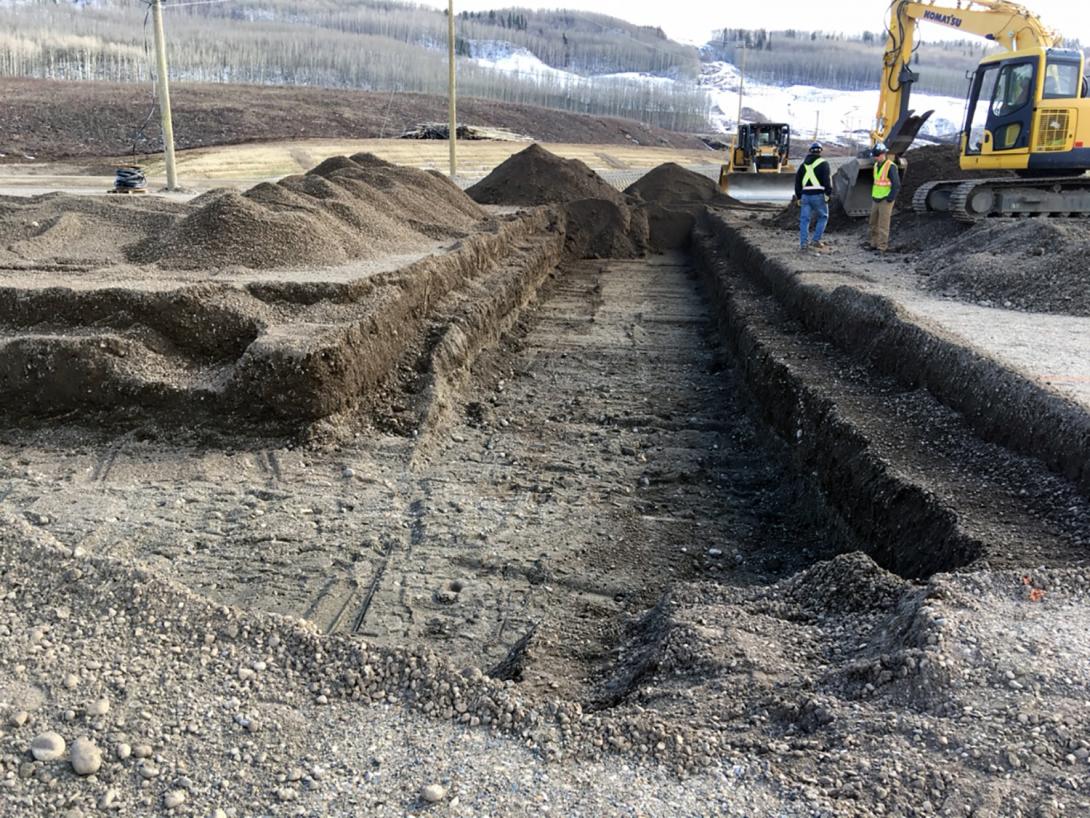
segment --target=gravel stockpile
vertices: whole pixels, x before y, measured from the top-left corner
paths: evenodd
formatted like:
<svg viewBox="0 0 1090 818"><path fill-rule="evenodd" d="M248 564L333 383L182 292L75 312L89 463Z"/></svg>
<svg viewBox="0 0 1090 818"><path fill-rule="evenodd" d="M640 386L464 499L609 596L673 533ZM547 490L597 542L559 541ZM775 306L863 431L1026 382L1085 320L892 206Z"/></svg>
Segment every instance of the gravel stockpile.
<svg viewBox="0 0 1090 818"><path fill-rule="evenodd" d="M558 204L581 199L602 199L620 206L625 204L624 196L584 163L576 159L564 159L551 153L535 143L515 154L495 168L490 174L465 191L473 200L482 204L505 205L533 205Z"/></svg>
<svg viewBox="0 0 1090 818"><path fill-rule="evenodd" d="M916 266L917 271L927 276L927 285L932 291L989 306L1012 308L1036 312L1063 313L1084 316L1090 315L1090 267L1086 264L1090 249L1090 232L1083 220L1039 219L1015 220L986 220L966 228L962 226L943 242L923 245ZM926 220L931 223L940 217L932 217Z"/></svg>
<svg viewBox="0 0 1090 818"><path fill-rule="evenodd" d="M486 215L450 182L436 174L392 165L365 153L350 157L331 157L305 175L287 177L274 184L262 183L244 194L226 193L213 197L169 229L130 248L130 260L179 269L237 267L268 268L298 265L329 265L419 249L433 241L463 236Z"/></svg>
<svg viewBox="0 0 1090 818"><path fill-rule="evenodd" d="M168 227L189 210L187 205L153 197L103 196L80 196L56 193L33 197L3 197L0 201L0 261L18 265L33 263L81 263L100 264L124 262L124 246Z"/></svg>

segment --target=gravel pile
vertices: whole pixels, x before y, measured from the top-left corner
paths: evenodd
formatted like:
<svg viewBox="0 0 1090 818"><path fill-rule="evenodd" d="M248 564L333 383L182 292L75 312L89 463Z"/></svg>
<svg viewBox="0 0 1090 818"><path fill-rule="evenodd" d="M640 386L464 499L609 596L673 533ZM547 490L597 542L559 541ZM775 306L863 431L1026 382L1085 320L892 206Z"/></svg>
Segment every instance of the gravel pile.
<svg viewBox="0 0 1090 818"><path fill-rule="evenodd" d="M917 272L927 276L927 287L934 291L987 306L1005 307L1037 312L1063 313L1083 316L1090 315L1090 269L1086 262L1090 247L1090 233L1082 220L1040 219L1010 220L987 220L959 230L944 242L924 244L916 265ZM935 222L940 217L930 217L927 222Z"/></svg>
<svg viewBox="0 0 1090 818"><path fill-rule="evenodd" d="M468 189L467 194L477 203L509 206L557 204L584 199L601 199L619 206L626 205L624 196L584 163L576 159L564 159L551 153L535 143L508 158L483 179Z"/></svg>
<svg viewBox="0 0 1090 818"><path fill-rule="evenodd" d="M180 216L188 211L187 205L153 197L103 196L82 196L52 193L34 197L1 197L0 202L0 263L89 264L119 263L125 260L124 246L169 227Z"/></svg>
<svg viewBox="0 0 1090 818"><path fill-rule="evenodd" d="M911 586L908 582L876 565L873 560L860 552L853 552L814 565L772 589L773 593L797 604L806 611L816 614L838 614L885 609L896 603Z"/></svg>
<svg viewBox="0 0 1090 818"><path fill-rule="evenodd" d="M305 175L287 177L274 184L264 183L244 193L218 193L199 205L196 210L166 230L128 249L130 260L177 269L203 269L239 266L263 269L299 265L329 265L420 249L432 241L461 237L485 217L485 213L451 183L438 174L392 165L367 154L328 158Z"/></svg>

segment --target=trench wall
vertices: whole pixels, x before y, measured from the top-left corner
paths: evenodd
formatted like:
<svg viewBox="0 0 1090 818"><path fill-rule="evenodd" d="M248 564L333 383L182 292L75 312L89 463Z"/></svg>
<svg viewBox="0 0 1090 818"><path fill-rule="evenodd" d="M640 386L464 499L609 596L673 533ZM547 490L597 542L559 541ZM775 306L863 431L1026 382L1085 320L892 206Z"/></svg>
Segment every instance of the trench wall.
<svg viewBox="0 0 1090 818"><path fill-rule="evenodd" d="M732 264L747 271L761 287L774 294L792 316L810 330L832 339L839 347L865 359L870 366L910 388L924 388L946 405L960 413L979 437L1040 461L1076 484L1083 495L1090 496L1090 415L1078 404L933 327L911 318L890 299L845 285L833 289L802 281L780 261L766 255L753 241L719 217L711 215L703 228Z"/></svg>

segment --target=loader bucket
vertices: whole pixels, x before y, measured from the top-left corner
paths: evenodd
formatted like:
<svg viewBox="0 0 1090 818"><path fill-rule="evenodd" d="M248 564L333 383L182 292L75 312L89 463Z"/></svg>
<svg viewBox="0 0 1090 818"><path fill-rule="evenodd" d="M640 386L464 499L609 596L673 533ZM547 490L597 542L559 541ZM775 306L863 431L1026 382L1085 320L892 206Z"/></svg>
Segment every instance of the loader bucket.
<svg viewBox="0 0 1090 818"><path fill-rule="evenodd" d="M745 172L723 172L720 176L720 191L736 199L749 202L772 202L779 203L788 202L794 197L794 174L789 172L767 173Z"/></svg>

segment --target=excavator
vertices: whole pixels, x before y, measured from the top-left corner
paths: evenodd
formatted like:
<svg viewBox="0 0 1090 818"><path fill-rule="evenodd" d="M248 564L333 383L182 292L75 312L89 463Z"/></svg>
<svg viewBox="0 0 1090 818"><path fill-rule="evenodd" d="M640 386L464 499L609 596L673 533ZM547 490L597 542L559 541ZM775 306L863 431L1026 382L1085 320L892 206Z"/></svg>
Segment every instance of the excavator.
<svg viewBox="0 0 1090 818"><path fill-rule="evenodd" d="M1014 172L993 178L931 181L917 188L912 205L917 212L944 212L961 221L972 222L988 217L1090 215L1090 177L1083 175L1090 167L1090 96L1082 51L1062 48L1063 38L1025 7L1006 0L964 0L942 3L929 0L894 0L891 5L876 126L870 135L872 146L883 142L899 162L932 112L917 115L909 106L911 86L920 76L910 68L919 22L928 22L982 37L1002 48L983 57L971 78L960 142L960 167L965 170ZM863 216L869 212L873 161L862 157L843 164L834 178L834 191L848 216Z"/></svg>
<svg viewBox="0 0 1090 818"><path fill-rule="evenodd" d="M719 186L721 192L753 199L772 201L790 201L794 192L794 168L789 161L791 127L784 123L740 123L727 154L727 163L720 167Z"/></svg>

